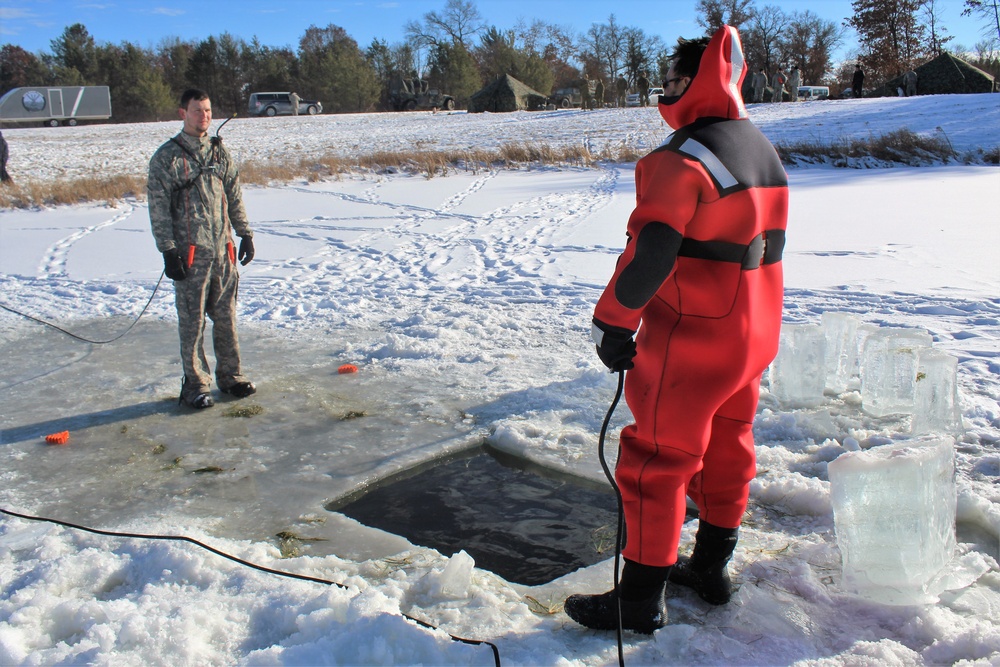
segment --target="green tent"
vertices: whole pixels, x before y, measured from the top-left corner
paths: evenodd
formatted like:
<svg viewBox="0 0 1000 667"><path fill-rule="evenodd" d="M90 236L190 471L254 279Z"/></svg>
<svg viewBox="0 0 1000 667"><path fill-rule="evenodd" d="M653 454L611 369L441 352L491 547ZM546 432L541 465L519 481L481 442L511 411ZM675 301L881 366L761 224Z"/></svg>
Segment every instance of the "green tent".
<svg viewBox="0 0 1000 667"><path fill-rule="evenodd" d="M993 76L977 68L963 60L949 53L944 53L914 69L917 75L917 95L938 94L988 93L997 91L997 84ZM903 76L890 79L877 93L884 96L896 96L898 87L903 87Z"/></svg>
<svg viewBox="0 0 1000 667"><path fill-rule="evenodd" d="M507 74L498 78L471 96L468 107L468 112L508 112L520 110L536 110L545 108L547 97Z"/></svg>

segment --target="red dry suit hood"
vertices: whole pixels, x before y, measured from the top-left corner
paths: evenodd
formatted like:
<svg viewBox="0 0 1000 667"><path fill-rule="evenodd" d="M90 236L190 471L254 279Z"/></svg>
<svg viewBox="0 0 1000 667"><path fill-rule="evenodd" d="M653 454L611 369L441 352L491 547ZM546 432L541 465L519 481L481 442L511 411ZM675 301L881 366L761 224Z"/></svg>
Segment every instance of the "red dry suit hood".
<svg viewBox="0 0 1000 667"><path fill-rule="evenodd" d="M740 92L746 69L740 38L735 28L725 25L716 31L703 54L698 71L682 94L676 97L660 97L659 111L670 127L676 130L686 126L700 118L709 117L733 119L747 119L748 115Z"/></svg>

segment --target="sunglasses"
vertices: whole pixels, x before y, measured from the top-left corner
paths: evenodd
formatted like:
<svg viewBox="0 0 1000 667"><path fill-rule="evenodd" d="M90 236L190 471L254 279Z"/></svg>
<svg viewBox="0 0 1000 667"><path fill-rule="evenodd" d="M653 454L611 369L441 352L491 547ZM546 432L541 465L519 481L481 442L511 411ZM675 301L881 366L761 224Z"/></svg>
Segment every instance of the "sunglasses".
<svg viewBox="0 0 1000 667"><path fill-rule="evenodd" d="M681 76L663 80L662 87L666 88L671 84L679 81L683 79L688 77Z"/></svg>

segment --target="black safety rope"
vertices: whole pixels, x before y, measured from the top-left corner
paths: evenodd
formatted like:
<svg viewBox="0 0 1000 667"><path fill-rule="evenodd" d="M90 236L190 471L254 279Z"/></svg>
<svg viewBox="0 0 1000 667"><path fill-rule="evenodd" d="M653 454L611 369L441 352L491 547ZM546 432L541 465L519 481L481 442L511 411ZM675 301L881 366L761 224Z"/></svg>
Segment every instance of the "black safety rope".
<svg viewBox="0 0 1000 667"><path fill-rule="evenodd" d="M624 667L623 634L621 617L619 569L622 547L622 536L624 525L623 498L620 490L606 461L604 450L606 434L613 414L623 394L625 371L621 369L618 373L618 384L616 393L603 422L599 437L598 452L601 465L604 472L616 495L618 512L617 521L616 544L613 579L617 627L617 640L618 660L620 667Z"/></svg>
<svg viewBox="0 0 1000 667"><path fill-rule="evenodd" d="M69 336L77 340L88 343L100 345L107 344L118 340L130 332L146 312L156 294L164 276L162 271L160 276L149 299L137 317L122 333L110 339L99 341L86 338L66 330L56 325L0 303L0 308L7 311L43 325L48 326Z"/></svg>
<svg viewBox="0 0 1000 667"><path fill-rule="evenodd" d="M335 586L348 591L348 586L342 583L270 568L250 562L224 552L197 540L183 535L165 535L130 533L97 529L55 519L28 515L0 508L0 514L31 521L45 522L98 535L122 538L186 542L202 548L216 555L247 567L266 573L309 582ZM489 641L468 639L449 634L448 636L454 641L476 646L485 645L490 647L493 653L495 667L502 667L498 647ZM423 627L434 630L440 629L429 623L405 614L400 614L405 618Z"/></svg>

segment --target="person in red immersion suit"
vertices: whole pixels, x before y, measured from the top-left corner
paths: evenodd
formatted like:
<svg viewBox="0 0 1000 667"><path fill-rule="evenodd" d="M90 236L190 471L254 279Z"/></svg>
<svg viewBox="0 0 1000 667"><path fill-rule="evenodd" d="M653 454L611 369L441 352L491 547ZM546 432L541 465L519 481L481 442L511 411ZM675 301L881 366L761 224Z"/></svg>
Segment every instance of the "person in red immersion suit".
<svg viewBox="0 0 1000 667"><path fill-rule="evenodd" d="M665 584L668 580L691 587L712 604L727 603L732 593L727 564L733 552L756 466L752 432L762 374L777 352L783 295L782 254L787 216L787 176L772 145L749 120L740 94L745 68L738 32L724 25L709 39L679 40L658 107L674 134L636 164L636 206L627 224L627 244L595 309L592 330L600 359L614 371L627 371L624 394L636 422L622 429L616 479L623 497L626 533L620 589L599 595L572 595L565 601L565 613L581 624L594 629L616 629L619 597L623 628L649 634L666 623ZM692 557L678 561L678 548L688 495L699 508L699 525Z"/></svg>

